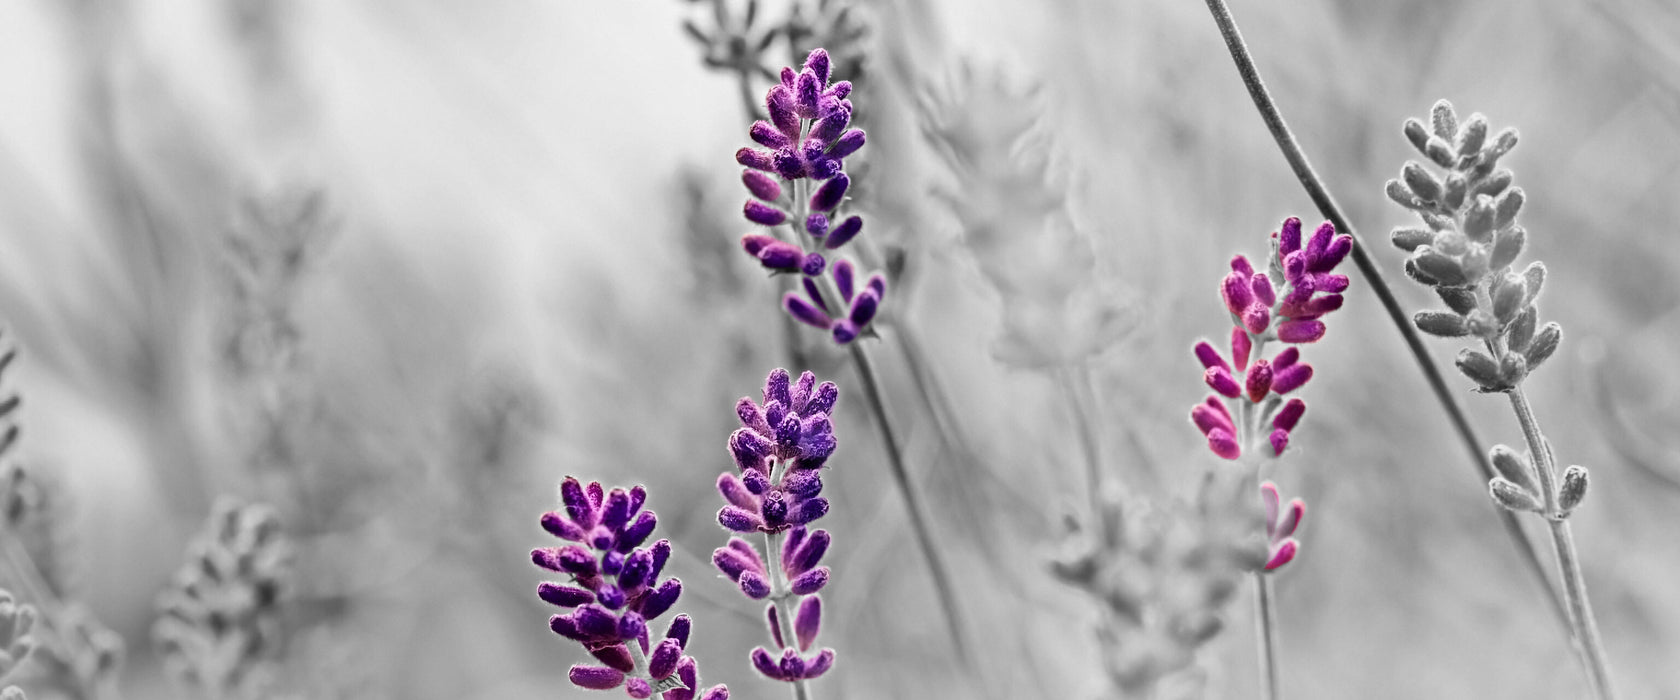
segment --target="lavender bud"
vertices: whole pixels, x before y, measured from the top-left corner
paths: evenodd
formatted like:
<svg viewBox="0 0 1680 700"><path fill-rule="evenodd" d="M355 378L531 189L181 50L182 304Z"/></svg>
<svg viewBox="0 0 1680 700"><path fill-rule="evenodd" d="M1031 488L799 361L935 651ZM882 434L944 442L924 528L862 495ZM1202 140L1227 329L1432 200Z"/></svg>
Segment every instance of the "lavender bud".
<svg viewBox="0 0 1680 700"><path fill-rule="evenodd" d="M784 549L783 558L784 567L789 575L797 576L816 567L820 562L830 544L830 534L824 530L816 530L804 541L797 546Z"/></svg>
<svg viewBox="0 0 1680 700"><path fill-rule="evenodd" d="M1292 431L1304 414L1306 407L1305 403L1300 399L1290 399L1273 419L1272 426L1276 429L1287 431Z"/></svg>
<svg viewBox="0 0 1680 700"><path fill-rule="evenodd" d="M1408 118L1403 125L1403 132L1409 142L1418 150L1420 154L1424 152L1430 135L1427 129L1418 119Z"/></svg>
<svg viewBox="0 0 1680 700"><path fill-rule="evenodd" d="M1446 140L1432 136L1426 144L1425 155L1439 167L1448 168L1454 164L1455 156L1450 145Z"/></svg>
<svg viewBox="0 0 1680 700"><path fill-rule="evenodd" d="M641 700L652 697L653 692L653 688L645 679L634 677L626 678L625 684L626 692L628 696L637 700Z"/></svg>
<svg viewBox="0 0 1680 700"><path fill-rule="evenodd" d="M719 511L718 518L719 524L730 531L745 533L758 531L764 524L762 519L757 515L735 506L731 505L723 508Z"/></svg>
<svg viewBox="0 0 1680 700"><path fill-rule="evenodd" d="M1559 490L1558 502L1560 509L1565 516L1571 513L1578 507L1584 498L1589 485L1588 472L1585 468L1579 465L1571 465L1564 472Z"/></svg>
<svg viewBox="0 0 1680 700"><path fill-rule="evenodd" d="M809 204L812 210L823 212L831 211L841 203L850 184L848 177L843 174L839 174L826 182L811 196Z"/></svg>
<svg viewBox="0 0 1680 700"><path fill-rule="evenodd" d="M1204 381L1216 392L1229 398L1236 398L1241 395L1242 389L1228 369L1224 367L1210 367L1204 373Z"/></svg>
<svg viewBox="0 0 1680 700"><path fill-rule="evenodd" d="M766 100L767 111L776 130L785 136L791 141L799 138L800 130L800 121L799 116L796 112L795 100L791 91L785 86L775 86L767 93Z"/></svg>
<svg viewBox="0 0 1680 700"><path fill-rule="evenodd" d="M619 638L629 641L637 640L646 635L646 621L642 615L631 611L623 614L618 620L617 631Z"/></svg>
<svg viewBox="0 0 1680 700"><path fill-rule="evenodd" d="M1292 319L1279 324L1277 331L1278 338L1281 342L1290 343L1308 343L1315 342L1323 337L1326 331L1325 323L1315 319L1310 320Z"/></svg>
<svg viewBox="0 0 1680 700"><path fill-rule="evenodd" d="M743 207L743 212L746 219L757 224L774 227L784 223L787 217L786 213L776 208L755 200L748 200Z"/></svg>
<svg viewBox="0 0 1680 700"><path fill-rule="evenodd" d="M681 580L674 578L669 578L644 598L641 604L641 615L647 619L655 619L670 609L680 597L682 587Z"/></svg>
<svg viewBox="0 0 1680 700"><path fill-rule="evenodd" d="M562 482L560 488L561 499L569 518L582 529L586 530L594 527L597 521L594 506L585 493L581 484L577 479L568 476Z"/></svg>
<svg viewBox="0 0 1680 700"><path fill-rule="evenodd" d="M581 542L585 536L582 529L556 512L551 511L541 516L541 524L544 529L556 537L576 542Z"/></svg>
<svg viewBox="0 0 1680 700"><path fill-rule="evenodd" d="M785 148L791 145L790 138L775 129L771 124L762 120L758 120L750 127L749 135L752 140L772 150L777 150ZM765 199L773 199L776 197L765 197ZM756 168L763 171L765 168Z"/></svg>
<svg viewBox="0 0 1680 700"><path fill-rule="evenodd" d="M767 625L771 638L773 644L778 648L782 648L786 647L783 636L779 610L774 604L766 605Z"/></svg>
<svg viewBox="0 0 1680 700"><path fill-rule="evenodd" d="M1500 196L1495 203L1495 228L1503 229L1511 225L1521 209L1525 201L1525 196L1522 188L1511 188Z"/></svg>
<svg viewBox="0 0 1680 700"><path fill-rule="evenodd" d="M1246 389L1249 400L1258 404L1270 392L1273 377L1269 361L1262 359L1256 361L1253 367L1246 373Z"/></svg>
<svg viewBox="0 0 1680 700"><path fill-rule="evenodd" d="M717 486L719 491L730 504L747 511L755 510L758 506L758 501L746 488L744 484L733 474L725 472L718 477Z"/></svg>
<svg viewBox="0 0 1680 700"><path fill-rule="evenodd" d="M837 138L827 151L827 156L834 159L841 159L850 155L863 147L866 141L865 131L854 128L848 130Z"/></svg>
<svg viewBox="0 0 1680 700"><path fill-rule="evenodd" d="M601 606L609 610L617 610L623 607L626 602L626 596L623 590L614 585L603 583L597 589L595 595Z"/></svg>
<svg viewBox="0 0 1680 700"><path fill-rule="evenodd" d="M805 679L814 679L824 674L832 667L836 653L831 649L823 649L814 660L807 663L804 674Z"/></svg>
<svg viewBox="0 0 1680 700"><path fill-rule="evenodd" d="M738 583L743 593L748 597L755 600L761 600L769 596L771 589L769 583L766 578L753 571L747 571L742 574Z"/></svg>
<svg viewBox="0 0 1680 700"><path fill-rule="evenodd" d="M1425 202L1437 202L1441 200L1442 190L1441 184L1420 165L1414 162L1407 162L1402 171L1402 178L1409 189L1419 198Z"/></svg>
<svg viewBox="0 0 1680 700"><path fill-rule="evenodd" d="M1420 331L1440 337L1461 337L1470 333L1465 318L1455 313L1443 311L1422 311L1414 315L1414 323Z"/></svg>
<svg viewBox="0 0 1680 700"><path fill-rule="evenodd" d="M595 598L593 593L584 589L570 586L566 586L551 582L541 582L538 587L539 598L556 606L571 608L593 602Z"/></svg>
<svg viewBox="0 0 1680 700"><path fill-rule="evenodd" d="M682 655L682 646L677 640L668 638L658 643L649 656L648 665L648 675L657 680L665 679L673 674Z"/></svg>
<svg viewBox="0 0 1680 700"><path fill-rule="evenodd" d="M764 152L749 148L741 148L736 153L736 162L744 167L767 172L776 172L777 169L772 155Z"/></svg>
<svg viewBox="0 0 1680 700"><path fill-rule="evenodd" d="M1437 287L1435 290L1439 297L1456 313L1460 315L1468 315L1477 308L1478 302L1474 291L1459 287Z"/></svg>
<svg viewBox="0 0 1680 700"><path fill-rule="evenodd" d="M629 494L622 489L614 488L607 497L601 518L601 524L609 530L617 531L628 523L631 514Z"/></svg>
<svg viewBox="0 0 1680 700"><path fill-rule="evenodd" d="M1455 362L1460 371L1479 385L1483 391L1491 392L1496 391L1503 391L1507 389L1501 382L1498 363L1491 357L1484 353L1470 348L1465 348L1460 351Z"/></svg>
<svg viewBox="0 0 1680 700"><path fill-rule="evenodd" d="M1507 345L1510 350L1516 352L1527 352L1534 338L1537 320L1537 311L1534 306L1526 306L1512 322L1507 333Z"/></svg>
<svg viewBox="0 0 1680 700"><path fill-rule="evenodd" d="M1274 366L1271 389L1279 394L1287 394L1299 388L1309 381L1313 375L1313 369L1309 364L1301 363L1278 369Z"/></svg>
<svg viewBox="0 0 1680 700"><path fill-rule="evenodd" d="M577 665L572 667L569 672L568 677L573 684L583 688L595 690L609 690L617 687L623 683L625 677L623 672L613 668Z"/></svg>
<svg viewBox="0 0 1680 700"><path fill-rule="evenodd" d="M605 608L591 604L579 607L572 614L572 618L579 633L592 638L613 638L618 632L618 619Z"/></svg>
<svg viewBox="0 0 1680 700"><path fill-rule="evenodd" d="M1522 490L1531 494L1538 494L1539 490L1532 469L1527 460L1506 445L1500 444L1491 449L1489 456L1490 460L1500 477Z"/></svg>
<svg viewBox="0 0 1680 700"><path fill-rule="evenodd" d="M812 304L793 292L784 294L783 307L794 319L820 329L826 330L832 327L834 322L829 316Z"/></svg>
<svg viewBox="0 0 1680 700"><path fill-rule="evenodd" d="M805 224L806 231L815 238L822 239L828 232L830 223L828 217L821 213L812 213L807 218Z"/></svg>
<svg viewBox="0 0 1680 700"><path fill-rule="evenodd" d="M793 578L790 582L790 588L795 595L810 595L818 592L828 583L830 576L830 569L824 566L815 568Z"/></svg>
<svg viewBox="0 0 1680 700"><path fill-rule="evenodd" d="M1449 209L1455 211L1462 207L1468 194L1468 182L1463 174L1455 171L1448 174L1445 182L1442 203Z"/></svg>
<svg viewBox="0 0 1680 700"><path fill-rule="evenodd" d="M1488 125L1486 118L1478 112L1470 116L1460 128L1455 145L1458 153L1468 155L1478 153L1486 140Z"/></svg>
<svg viewBox="0 0 1680 700"><path fill-rule="evenodd" d="M621 643L590 650L591 655L606 665L625 673L632 673L635 668L635 663L627 647Z"/></svg>
<svg viewBox="0 0 1680 700"><path fill-rule="evenodd" d="M1458 131L1456 114L1450 102L1444 99L1440 99L1431 108L1431 122L1434 136L1443 139L1453 139Z"/></svg>
<svg viewBox="0 0 1680 700"><path fill-rule="evenodd" d="M626 590L634 590L649 583L649 574L652 564L652 556L648 550L636 550L626 557L625 563L618 577L618 586Z"/></svg>
<svg viewBox="0 0 1680 700"><path fill-rule="evenodd" d="M820 629L821 619L821 599L817 596L809 596L802 600L795 614L794 625L799 651L808 651Z"/></svg>
<svg viewBox="0 0 1680 700"><path fill-rule="evenodd" d="M767 650L762 647L757 647L751 653L751 659L755 668L762 674L773 680L785 680L777 663Z"/></svg>
<svg viewBox="0 0 1680 700"><path fill-rule="evenodd" d="M668 626L666 634L667 638L675 641L680 649L686 647L690 635L692 624L692 620L686 615L677 615Z"/></svg>
<svg viewBox="0 0 1680 700"><path fill-rule="evenodd" d="M1387 181L1385 188L1385 194L1393 201L1403 207L1414 210L1422 209L1426 207L1425 203L1400 181L1391 179Z"/></svg>
<svg viewBox="0 0 1680 700"><path fill-rule="evenodd" d="M781 185L769 176L758 170L743 170L742 181L752 195L762 200L773 201L781 197Z"/></svg>
<svg viewBox="0 0 1680 700"><path fill-rule="evenodd" d="M826 260L822 255L813 252L806 255L800 265L800 269L803 274L809 277L813 277L821 274L826 264Z"/></svg>
<svg viewBox="0 0 1680 700"><path fill-rule="evenodd" d="M1493 313L1501 325L1508 324L1512 321L1524 302L1526 291L1522 278L1512 275L1507 275L1495 282L1495 288L1493 292Z"/></svg>
<svg viewBox="0 0 1680 700"><path fill-rule="evenodd" d="M825 247L831 250L838 249L858 235L862 230L863 220L858 215L852 215L847 218L829 232L826 238Z"/></svg>
<svg viewBox="0 0 1680 700"><path fill-rule="evenodd" d="M1502 477L1497 477L1490 481L1490 494L1495 502L1506 509L1518 512L1539 512L1543 509L1536 497Z"/></svg>

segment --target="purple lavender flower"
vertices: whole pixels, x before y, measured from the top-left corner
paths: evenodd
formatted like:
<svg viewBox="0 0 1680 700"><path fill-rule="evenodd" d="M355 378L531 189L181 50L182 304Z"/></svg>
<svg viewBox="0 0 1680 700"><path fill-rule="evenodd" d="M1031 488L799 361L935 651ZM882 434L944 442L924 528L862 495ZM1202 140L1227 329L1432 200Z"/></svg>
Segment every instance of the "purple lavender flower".
<svg viewBox="0 0 1680 700"><path fill-rule="evenodd" d="M1303 244L1301 222L1291 216L1273 236L1274 246L1267 272L1258 272L1244 255L1231 260L1232 271L1222 281L1219 292L1235 326L1231 332L1229 361L1205 339L1193 348L1204 369L1204 380L1216 394L1192 409L1191 418L1215 454L1232 461L1263 440L1275 458L1286 449L1290 435L1306 409L1303 400L1283 397L1305 385L1312 376L1312 367L1301 361L1297 344L1316 342L1325 334L1324 316L1340 308L1349 279L1333 271L1351 250L1352 237L1337 234L1327 221ZM1249 359L1273 340L1292 345L1271 358ZM1224 402L1233 401L1243 408L1234 412L1248 422L1240 426Z"/></svg>
<svg viewBox="0 0 1680 700"><path fill-rule="evenodd" d="M784 368L769 373L759 403L745 396L736 403L736 413L743 426L731 434L727 447L741 475L724 471L716 483L727 504L718 513L719 524L735 533L760 533L765 539L767 557L749 541L735 536L713 553L713 564L751 600L767 600L766 621L777 653L760 646L750 654L754 667L771 679L802 684L825 673L833 664L834 650L825 648L807 657L821 625L821 601L817 594L829 581L831 569L820 565L832 539L826 530L808 528L808 524L826 514L829 502L821 496L820 470L838 446L829 416L838 398L838 389L831 381L818 384L814 374L806 370L795 382ZM782 630L792 629L795 644L789 644Z"/></svg>
<svg viewBox="0 0 1680 700"><path fill-rule="evenodd" d="M555 633L578 642L602 665L574 665L568 677L576 686L604 691L622 686L632 698L646 698L661 692L664 700L694 700L699 688L695 661L683 654L692 624L687 615L677 615L668 626L665 637L650 646L648 623L669 611L681 594L682 582L675 578L658 579L671 553L670 541L662 539L642 548L658 523L654 511L642 509L648 495L642 486L605 491L598 481L585 485L569 476L560 485L561 510L544 513L540 523L550 534L575 544L534 549L530 557L538 567L570 575L567 583L546 581L538 585L538 598L571 612L551 616L550 627ZM727 687L719 685L699 695L702 700L728 700Z"/></svg>
<svg viewBox="0 0 1680 700"><path fill-rule="evenodd" d="M804 232L825 251L838 250L862 232L863 218L840 212L852 181L843 171L843 159L859 150L866 141L863 130L850 127L853 109L850 99L851 84L843 80L830 85L830 57L822 48L812 51L800 73L784 67L780 81L766 95L765 103L770 119L755 121L748 134L763 149L741 148L735 159L745 167L741 180L753 197L744 204L743 215L748 221L774 229L785 223ZM801 244L754 232L742 237L742 249L766 268L778 272L804 274L805 295L787 294L782 304L795 319L830 332L837 343L846 344L857 338L874 318L885 291L885 278L875 275L854 295L852 263L841 259L832 265L818 252L808 252ZM831 310L830 300L837 291L841 308ZM828 299L819 283L832 284ZM824 270L831 270L830 281L822 280Z"/></svg>

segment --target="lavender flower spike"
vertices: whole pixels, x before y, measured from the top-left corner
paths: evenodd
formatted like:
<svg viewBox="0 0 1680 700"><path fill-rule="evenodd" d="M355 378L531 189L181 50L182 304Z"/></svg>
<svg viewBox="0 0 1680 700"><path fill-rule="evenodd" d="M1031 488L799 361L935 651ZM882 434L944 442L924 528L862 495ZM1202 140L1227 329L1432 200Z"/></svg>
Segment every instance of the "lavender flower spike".
<svg viewBox="0 0 1680 700"><path fill-rule="evenodd" d="M1300 350L1294 345L1318 341L1327 331L1322 317L1340 308L1349 278L1333 271L1351 250L1352 237L1338 234L1327 221L1304 243L1300 219L1290 217L1273 236L1274 246L1266 271L1258 271L1244 255L1234 257L1218 291L1232 322L1229 361L1208 341L1200 341L1193 352L1204 369L1203 380L1216 393L1192 409L1191 420L1207 439L1210 450L1224 459L1237 460L1245 450L1259 448L1273 458L1281 455L1306 406L1300 399L1283 396L1303 387L1313 375L1312 366L1300 361ZM1256 357L1271 340L1291 345L1269 359ZM1247 424L1239 425L1233 416L1242 416Z"/></svg>
<svg viewBox="0 0 1680 700"><path fill-rule="evenodd" d="M802 70L783 69L780 82L766 94L765 105L769 119L754 122L748 136L763 149L742 148L735 158L744 167L742 182L752 196L743 206L743 215L749 222L774 229L788 223L792 239L803 239L799 231L826 251L837 251L863 231L863 218L843 211L852 181L843 171L844 159L858 151L865 143L864 131L850 127L853 110L850 82L829 83L832 66L828 53L820 48L811 52ZM885 295L885 278L875 274L860 290L854 289L852 263L845 260L830 261L799 242L756 232L742 237L742 249L769 270L803 274L804 295L792 291L784 296L782 307L796 320L829 332L836 343L846 345L865 333Z"/></svg>
<svg viewBox="0 0 1680 700"><path fill-rule="evenodd" d="M648 623L670 610L682 592L681 580L659 577L671 553L670 541L661 539L643 548L658 522L653 510L642 510L648 496L643 486L607 491L597 481L586 485L569 476L559 486L562 509L543 514L540 525L552 535L574 544L532 550L531 559L540 568L569 575L565 582L544 581L537 588L539 599L569 611L549 618L552 632L580 643L598 664L572 666L567 679L584 689L607 690L622 687L631 698L647 698L663 692L663 700L694 700L699 692L697 663L683 653L693 622L685 615L674 616L662 640L650 641ZM703 700L728 700L728 689L720 684L697 696Z"/></svg>
<svg viewBox="0 0 1680 700"><path fill-rule="evenodd" d="M800 697L809 697L803 684L824 674L833 665L834 650L824 648L808 656L821 625L821 601L817 593L830 581L831 570L820 564L832 541L828 531L808 527L827 512L828 501L819 496L822 486L820 471L838 446L829 417L840 395L833 382L818 383L814 374L806 370L795 380L782 368L768 374L759 402L745 396L736 403L736 414L742 425L728 439L728 450L739 472L721 473L716 484L726 504L719 512L718 523L731 532L762 534L766 544L764 556L750 541L735 536L713 553L713 564L751 600L768 600L765 616L770 638L777 651L758 646L749 656L753 666L770 679L797 684Z"/></svg>

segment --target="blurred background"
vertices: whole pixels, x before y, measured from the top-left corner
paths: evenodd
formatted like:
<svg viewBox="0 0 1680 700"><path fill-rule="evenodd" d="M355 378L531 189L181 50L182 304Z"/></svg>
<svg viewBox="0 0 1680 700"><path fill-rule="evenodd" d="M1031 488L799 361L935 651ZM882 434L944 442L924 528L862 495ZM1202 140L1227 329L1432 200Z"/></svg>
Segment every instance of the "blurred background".
<svg viewBox="0 0 1680 700"><path fill-rule="evenodd" d="M15 359L4 371L20 436L7 453L32 479L33 529L10 529L38 570L21 583L85 620L67 658L40 655L15 679L33 698L187 698L155 629L163 596L221 496L265 504L287 538L289 575L253 696L283 698L586 698L564 678L583 651L547 630L529 549L554 543L537 524L562 476L647 487L681 579L703 677L746 699L787 697L745 660L764 637L760 612L710 567L734 399L757 393L769 368L810 369L842 386L826 526L834 535L824 637L840 661L815 687L819 698L1116 697L1094 629L1102 604L1051 576L1068 518L1089 515L1081 461L1093 457L1134 504L1183 502L1218 461L1185 417L1205 393L1190 344L1226 331L1216 287L1232 254L1258 255L1285 216L1320 221L1254 114L1204 5L1196 1L762 0L754 24L741 24L744 1L539 1L13 0L0 5L0 312ZM1529 391L1561 461L1593 469L1593 496L1573 520L1600 623L1625 698L1680 698L1680 507L1680 249L1674 244L1680 213L1680 8L1655 0L1235 3L1233 9L1290 124L1409 308L1438 306L1429 291L1405 279L1386 232L1412 218L1382 194L1411 152L1399 124L1444 97L1524 136L1507 162L1528 194L1529 258L1551 266L1542 315L1564 325L1565 343ZM1318 367L1307 418L1270 477L1311 504L1300 558L1277 576L1284 692L1295 698L1582 698L1585 681L1539 588L1502 532L1481 482L1364 280L1355 277L1347 306L1305 356ZM958 665L848 357L810 329L788 329L776 304L783 285L742 254L738 149L772 71L819 43L830 45L871 141L851 165L854 205L869 217L859 261L892 277L878 339L867 340L970 626L975 665ZM1254 632L1245 588L1196 662L1204 697L1254 697ZM1473 394L1456 372L1448 378L1486 441L1521 444L1505 400ZM1450 363L1456 344L1433 341L1437 359ZM1083 453L1080 422L1097 428Z"/></svg>

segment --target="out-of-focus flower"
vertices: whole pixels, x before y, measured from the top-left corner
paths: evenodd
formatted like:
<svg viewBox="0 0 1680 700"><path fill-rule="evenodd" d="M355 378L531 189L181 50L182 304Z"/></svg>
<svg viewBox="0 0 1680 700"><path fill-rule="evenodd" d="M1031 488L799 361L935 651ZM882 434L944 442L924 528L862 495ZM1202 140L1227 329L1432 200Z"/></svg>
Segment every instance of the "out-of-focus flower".
<svg viewBox="0 0 1680 700"><path fill-rule="evenodd" d="M170 670L182 684L213 696L235 696L252 691L271 681L272 661L282 646L279 618L284 582L290 568L290 548L280 531L278 519L267 507L225 498L216 503L205 529L190 547L188 559L159 600L160 616L152 630Z"/></svg>
<svg viewBox="0 0 1680 700"><path fill-rule="evenodd" d="M1052 134L1040 124L1045 110L1038 85L1017 86L999 74L984 72L965 62L942 86L924 91L919 110L923 135L953 175L951 185L933 191L960 223L962 241L1003 303L1003 333L993 345L992 354L1001 362L1014 367L1040 368L1073 364L1106 349L1129 328L1129 314L1099 282L1090 236L1076 225L1070 212L1067 176L1059 166Z"/></svg>
<svg viewBox="0 0 1680 700"><path fill-rule="evenodd" d="M30 605L17 603L8 591L0 588L0 680L4 680L11 672L29 656L36 646L35 640L30 634L37 617L35 609Z"/></svg>
<svg viewBox="0 0 1680 700"><path fill-rule="evenodd" d="M540 523L550 534L575 544L534 549L530 558L540 568L570 575L569 582L543 582L536 589L540 599L571 611L550 617L550 629L557 634L580 643L601 665L573 665L567 677L576 686L604 691L622 686L631 698L647 698L659 692L665 700L728 700L728 689L722 685L700 692L696 662L684 652L693 623L687 615L676 615L659 641L651 642L648 623L670 610L681 594L682 582L675 578L658 579L671 553L670 541L662 539L642 548L658 523L654 511L642 509L648 496L644 486L606 491L598 481L586 485L569 476L559 486L562 509L544 514Z"/></svg>
<svg viewBox="0 0 1680 700"><path fill-rule="evenodd" d="M829 582L830 568L819 565L832 541L827 531L806 526L827 513L828 501L819 495L822 485L819 471L838 446L828 417L838 398L838 388L831 382L817 383L815 375L807 370L795 382L784 368L769 373L759 403L746 396L737 401L736 412L744 427L732 433L727 447L741 473L724 472L716 482L727 504L718 513L719 524L736 533L764 533L768 557L746 540L735 536L713 554L713 564L752 600L769 600L765 617L776 652L759 646L750 654L754 667L773 680L799 683L822 676L833 664L834 650L825 648L807 657L821 624L821 600L816 594ZM791 623L793 644L783 631Z"/></svg>
<svg viewBox="0 0 1680 700"><path fill-rule="evenodd" d="M1104 612L1096 621L1096 635L1109 681L1126 697L1152 697L1152 690L1189 679L1199 650L1223 630L1225 608L1235 598L1241 573L1261 568L1267 561L1267 543L1260 537L1261 515L1241 477L1227 473L1209 473L1193 503L1177 499L1125 499L1118 489L1105 491L1092 522L1068 520L1067 552L1052 567L1058 578L1090 594Z"/></svg>

